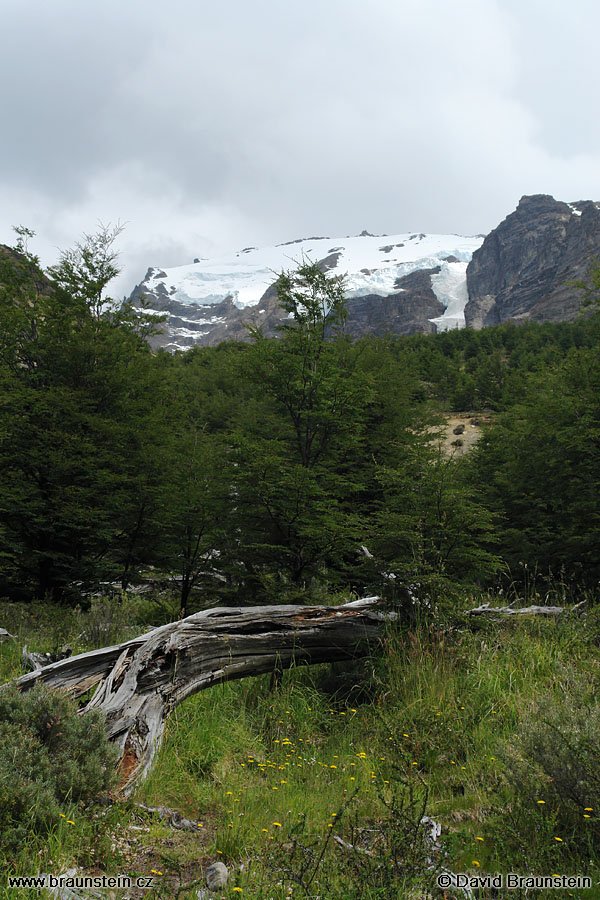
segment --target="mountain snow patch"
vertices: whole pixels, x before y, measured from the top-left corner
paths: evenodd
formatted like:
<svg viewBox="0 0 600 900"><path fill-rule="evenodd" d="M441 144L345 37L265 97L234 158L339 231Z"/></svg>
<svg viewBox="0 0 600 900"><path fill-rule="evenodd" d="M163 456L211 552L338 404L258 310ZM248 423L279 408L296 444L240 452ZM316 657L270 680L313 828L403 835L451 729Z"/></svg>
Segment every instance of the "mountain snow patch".
<svg viewBox="0 0 600 900"><path fill-rule="evenodd" d="M465 327L465 320L464 311L468 298L466 270L468 263L463 261L444 262L439 273L431 276L431 282L432 288L437 297L446 307L442 316L429 320L436 325L438 331L445 331Z"/></svg>
<svg viewBox="0 0 600 900"><path fill-rule="evenodd" d="M448 323L452 318L459 320L464 308L466 286L460 283L473 252L483 243L481 236L469 237L416 233L393 235L375 236L368 234L343 238L310 238L267 248L249 248L212 260L202 259L192 264L173 268L151 268L140 288L157 297L170 298L182 304L209 306L230 298L238 308L255 306L282 270L292 270L306 260L317 262L326 259L328 272L346 276L347 298L376 294L384 296L394 293L396 280L418 269L443 266L439 276L433 276L432 284L438 298L448 305ZM459 262L444 262L449 257Z"/></svg>

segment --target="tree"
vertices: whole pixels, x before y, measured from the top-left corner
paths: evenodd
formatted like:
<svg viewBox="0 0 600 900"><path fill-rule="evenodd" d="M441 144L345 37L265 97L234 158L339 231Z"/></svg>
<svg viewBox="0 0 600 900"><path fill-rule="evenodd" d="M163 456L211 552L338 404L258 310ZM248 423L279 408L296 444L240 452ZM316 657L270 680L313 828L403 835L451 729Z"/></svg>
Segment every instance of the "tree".
<svg viewBox="0 0 600 900"><path fill-rule="evenodd" d="M103 297L107 285L117 272L111 247L118 233L105 229L62 256L60 262L45 275L25 244L32 232L19 228L17 246L3 253L0 292L0 326L5 337L0 347L0 409L5 426L0 438L0 523L6 537L4 570L10 592L13 585L29 588L41 599L49 595L57 599L65 597L74 581L90 582L101 575L116 545L120 542L125 514L133 499L132 471L137 472L141 457L135 452L155 439L151 428L144 433L153 396L148 384L150 352L143 335L148 323L134 319L130 309L116 310Z"/></svg>
<svg viewBox="0 0 600 900"><path fill-rule="evenodd" d="M596 349L574 348L552 370L532 373L527 380L523 400L496 421L473 456L474 474L488 505L501 516L500 548L516 579L522 566L541 575L560 577L571 587L596 586L600 577L597 549L597 537L600 526L600 366Z"/></svg>
<svg viewBox="0 0 600 900"><path fill-rule="evenodd" d="M412 440L404 441L401 454L395 465L382 466L377 473L381 488L381 497L374 517L370 544L379 569L387 573L387 593L394 593L393 587L410 585L413 598L426 603L432 609L449 596L457 585L484 584L500 570L501 562L495 550L495 522L479 490L470 482L465 460L446 457L429 429L412 434Z"/></svg>
<svg viewBox="0 0 600 900"><path fill-rule="evenodd" d="M259 328L252 330L253 344L244 361L243 374L255 387L255 398L242 412L234 436L235 458L234 491L239 542L233 551L232 567L236 577L268 594L288 590L299 596L310 590L311 579L336 581L345 567L348 555L355 559L360 529L353 501L361 487L357 462L364 444L366 412L372 394L367 380L357 368L351 346L342 333L346 316L343 278L327 276L318 265L304 261L294 272L283 272L277 283L279 302L289 316L277 339L265 338Z"/></svg>

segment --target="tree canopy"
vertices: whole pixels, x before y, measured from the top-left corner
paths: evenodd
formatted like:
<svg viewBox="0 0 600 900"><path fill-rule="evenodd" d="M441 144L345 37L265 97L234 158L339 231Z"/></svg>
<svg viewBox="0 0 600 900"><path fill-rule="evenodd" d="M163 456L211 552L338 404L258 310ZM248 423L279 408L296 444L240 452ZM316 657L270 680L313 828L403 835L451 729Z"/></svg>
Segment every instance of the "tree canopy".
<svg viewBox="0 0 600 900"><path fill-rule="evenodd" d="M424 336L351 339L345 332L345 282L307 260L277 278L278 300L288 316L275 339L249 328L248 342L175 353L151 352L147 339L156 321L106 296L119 267L115 246L120 230L102 227L62 255L57 265L44 272L29 248L32 232L19 227L14 248L0 248L0 594L75 602L110 579L126 586L150 570L177 580L183 609L197 596L202 603L319 600L336 591L388 591L400 584L415 592L450 596L456 588L491 585L501 574L512 580L527 566L582 587L597 581L599 376L597 313L570 325L530 324ZM477 449L462 458L442 453L436 433L452 410L483 412L490 423Z"/></svg>

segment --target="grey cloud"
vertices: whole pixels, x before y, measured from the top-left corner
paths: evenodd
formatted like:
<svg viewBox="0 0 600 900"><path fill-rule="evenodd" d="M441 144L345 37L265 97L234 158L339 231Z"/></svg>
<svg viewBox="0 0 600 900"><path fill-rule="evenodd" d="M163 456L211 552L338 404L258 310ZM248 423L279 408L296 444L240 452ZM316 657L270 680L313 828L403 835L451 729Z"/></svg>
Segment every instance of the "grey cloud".
<svg viewBox="0 0 600 900"><path fill-rule="evenodd" d="M569 5L533 0L373 0L330 0L326 3L229 0L220 4L153 0L86 4L76 0L57 0L43 6L28 0L6 0L3 20L4 48L0 76L9 87L2 99L4 130L0 148L0 241L13 220L37 227L43 247L69 244L97 221L129 220L123 243L123 292L152 264L175 264L242 244L291 239L305 233L392 232L406 230L477 232L490 229L513 208L521 194L544 190L565 199L600 196L599 126L593 115L599 64L591 44L600 27L600 8L591 0L575 0Z"/></svg>

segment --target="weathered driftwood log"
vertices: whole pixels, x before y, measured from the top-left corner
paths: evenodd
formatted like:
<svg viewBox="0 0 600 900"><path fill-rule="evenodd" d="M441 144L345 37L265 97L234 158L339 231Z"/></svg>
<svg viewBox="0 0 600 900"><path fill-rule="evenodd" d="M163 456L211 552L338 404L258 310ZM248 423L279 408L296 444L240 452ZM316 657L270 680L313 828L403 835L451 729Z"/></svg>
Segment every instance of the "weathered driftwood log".
<svg viewBox="0 0 600 900"><path fill-rule="evenodd" d="M491 617L498 616L510 616L539 615L548 617L561 615L565 613L578 614L584 611L586 604L586 600L572 607L547 606L533 605L527 607L515 608L513 604L502 607L492 607L489 603L485 603L480 606L467 611L467 615L486 615Z"/></svg>
<svg viewBox="0 0 600 900"><path fill-rule="evenodd" d="M292 665L337 661L364 655L380 637L387 617L379 606L379 598L373 597L334 607L278 606L210 609L158 628L122 644L72 656L22 676L16 683L24 691L40 681L52 687L64 689L77 698L95 687L94 695L81 710L100 709L105 713L108 735L119 746L121 754L121 790L126 796L151 766L161 741L165 723L170 711L188 697L207 687L229 680L286 668Z"/></svg>
<svg viewBox="0 0 600 900"><path fill-rule="evenodd" d="M70 647L65 647L59 652L55 654L47 653L37 653L28 651L27 645L24 645L22 652L22 661L24 668L35 671L40 669L52 663L66 658L70 656L72 652Z"/></svg>

